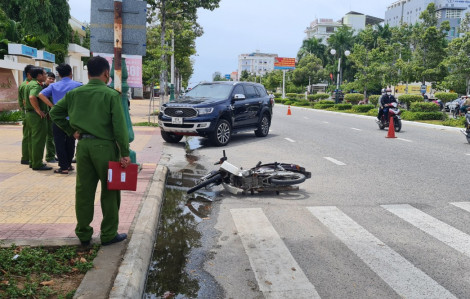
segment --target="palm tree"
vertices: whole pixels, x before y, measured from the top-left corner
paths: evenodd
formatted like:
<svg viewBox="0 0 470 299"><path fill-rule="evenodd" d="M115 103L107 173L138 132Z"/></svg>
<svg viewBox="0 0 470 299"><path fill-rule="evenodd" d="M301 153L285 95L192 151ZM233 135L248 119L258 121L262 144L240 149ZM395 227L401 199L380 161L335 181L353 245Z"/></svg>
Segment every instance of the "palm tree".
<svg viewBox="0 0 470 299"><path fill-rule="evenodd" d="M326 45L323 44L321 38L317 38L313 37L312 38L303 40L302 45L298 52L297 56L297 60L299 61L304 57L310 54L314 54L314 55L322 60L322 63L324 67L327 61L326 58Z"/></svg>

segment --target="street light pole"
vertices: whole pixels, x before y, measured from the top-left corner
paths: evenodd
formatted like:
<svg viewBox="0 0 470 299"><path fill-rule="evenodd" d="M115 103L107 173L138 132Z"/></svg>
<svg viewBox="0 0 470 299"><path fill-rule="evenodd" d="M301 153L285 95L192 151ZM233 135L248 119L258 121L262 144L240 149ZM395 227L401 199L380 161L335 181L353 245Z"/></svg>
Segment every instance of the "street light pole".
<svg viewBox="0 0 470 299"><path fill-rule="evenodd" d="M341 57L339 57L338 62L337 78L337 90L339 90L340 80L341 63Z"/></svg>

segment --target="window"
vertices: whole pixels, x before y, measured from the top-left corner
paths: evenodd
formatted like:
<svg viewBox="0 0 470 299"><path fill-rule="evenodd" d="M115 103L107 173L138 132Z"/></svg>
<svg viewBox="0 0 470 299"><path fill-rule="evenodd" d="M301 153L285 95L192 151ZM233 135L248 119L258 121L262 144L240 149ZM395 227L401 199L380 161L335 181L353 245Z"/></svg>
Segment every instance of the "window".
<svg viewBox="0 0 470 299"><path fill-rule="evenodd" d="M436 12L436 18L441 19L442 15L442 10L441 12L440 10Z"/></svg>
<svg viewBox="0 0 470 299"><path fill-rule="evenodd" d="M461 11L460 10L452 9L448 9L446 12L446 18L451 19L456 18L460 18L461 14Z"/></svg>
<svg viewBox="0 0 470 299"><path fill-rule="evenodd" d="M329 26L327 27L326 28L326 32L329 33L334 33L334 27Z"/></svg>
<svg viewBox="0 0 470 299"><path fill-rule="evenodd" d="M233 96L236 94L242 94L244 95L245 93L242 85L237 85L234 89L232 93L232 97Z"/></svg>
<svg viewBox="0 0 470 299"><path fill-rule="evenodd" d="M259 95L262 97L267 96L267 93L265 89L260 86L255 86L256 90L257 90Z"/></svg>
<svg viewBox="0 0 470 299"><path fill-rule="evenodd" d="M258 96L254 87L255 86L249 85L245 85L245 90L246 94L245 95L247 99L250 98L254 98L258 97Z"/></svg>

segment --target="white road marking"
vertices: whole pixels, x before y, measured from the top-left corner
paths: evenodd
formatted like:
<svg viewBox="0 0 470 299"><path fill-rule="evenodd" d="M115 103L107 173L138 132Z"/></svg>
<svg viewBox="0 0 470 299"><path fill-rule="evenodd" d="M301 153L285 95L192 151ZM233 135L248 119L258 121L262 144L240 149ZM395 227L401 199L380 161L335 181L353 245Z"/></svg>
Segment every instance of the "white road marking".
<svg viewBox="0 0 470 299"><path fill-rule="evenodd" d="M330 122L324 121L323 122L323 123L328 124Z"/></svg>
<svg viewBox="0 0 470 299"><path fill-rule="evenodd" d="M322 207L308 207L307 209L319 220L339 239L352 251L373 271L383 280L402 298L456 298L451 293L423 272L366 230L337 208L333 206L324 206Z"/></svg>
<svg viewBox="0 0 470 299"><path fill-rule="evenodd" d="M468 156L470 156L470 153L465 154Z"/></svg>
<svg viewBox="0 0 470 299"><path fill-rule="evenodd" d="M333 158L329 157L324 157L325 159L338 165L342 166L346 165L346 164Z"/></svg>
<svg viewBox="0 0 470 299"><path fill-rule="evenodd" d="M289 138L286 138L284 139L290 142L295 142L295 141Z"/></svg>
<svg viewBox="0 0 470 299"><path fill-rule="evenodd" d="M470 235L467 234L433 217L407 204L399 204L395 205L381 205L385 209L418 228L442 242L454 249L469 257L470 257Z"/></svg>
<svg viewBox="0 0 470 299"><path fill-rule="evenodd" d="M260 289L266 298L288 298L293 296L296 298L320 298L317 292L291 254L288 249L263 212L261 208L248 208L246 209L230 209L231 214L256 278Z"/></svg>
<svg viewBox="0 0 470 299"><path fill-rule="evenodd" d="M362 131L362 129L354 128L350 128L353 129L351 130Z"/></svg>
<svg viewBox="0 0 470 299"><path fill-rule="evenodd" d="M412 141L407 139L401 138L396 138L399 140L407 142L412 142Z"/></svg>
<svg viewBox="0 0 470 299"><path fill-rule="evenodd" d="M303 118L308 120L310 118L307 117L305 117Z"/></svg>

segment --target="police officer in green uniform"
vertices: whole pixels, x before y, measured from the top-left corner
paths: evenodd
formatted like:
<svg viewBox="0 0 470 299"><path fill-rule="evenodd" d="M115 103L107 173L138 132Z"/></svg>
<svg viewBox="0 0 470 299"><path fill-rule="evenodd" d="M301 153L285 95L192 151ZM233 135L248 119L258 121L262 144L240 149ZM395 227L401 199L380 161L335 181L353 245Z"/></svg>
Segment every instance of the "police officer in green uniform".
<svg viewBox="0 0 470 299"><path fill-rule="evenodd" d="M35 66L31 71L31 75L32 79L28 85L27 85L25 94L27 95L25 108L26 112L26 118L28 129L28 133L30 137L30 164L33 170L51 170L52 168L43 163L44 151L47 133L47 113L48 107L44 102L38 99L39 94L42 90L42 84L46 78L46 75L43 69Z"/></svg>
<svg viewBox="0 0 470 299"><path fill-rule="evenodd" d="M57 163L56 157L56 153L53 135L52 128L52 122L48 116L47 121L47 127L46 148L46 153L45 158L46 162L51 163ZM43 88L45 88L51 84L55 83L55 74L51 72L47 72L47 77L44 83ZM50 109L48 106L48 113Z"/></svg>
<svg viewBox="0 0 470 299"><path fill-rule="evenodd" d="M27 131L27 122L25 118L25 91L26 87L32 79L30 72L34 65L28 65L24 68L24 72L26 75L26 80L21 83L18 89L18 102L20 109L22 113L23 125L22 151L22 155L20 163L23 164L28 165L30 164L29 147L29 135Z"/></svg>
<svg viewBox="0 0 470 299"><path fill-rule="evenodd" d="M54 105L50 113L52 119L63 131L79 140L76 150L77 169L76 188L76 201L75 205L77 221L75 232L83 245L89 244L93 234L93 229L90 225L93 219L95 195L98 181L101 181L101 206L103 217L100 237L102 245L108 245L125 240L127 235L118 233L120 198L120 190L107 190L108 161L120 161L122 167L126 167L130 164L128 131L119 92L106 86L109 79L110 67L106 59L98 56L90 59L87 64L89 83L68 92L63 99ZM65 119L69 115L69 120Z"/></svg>

